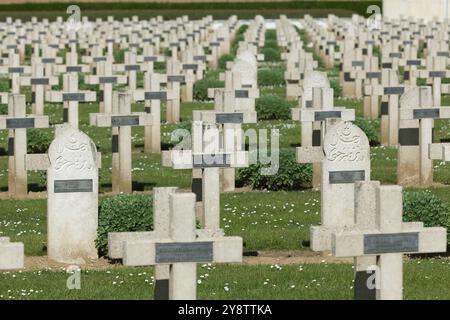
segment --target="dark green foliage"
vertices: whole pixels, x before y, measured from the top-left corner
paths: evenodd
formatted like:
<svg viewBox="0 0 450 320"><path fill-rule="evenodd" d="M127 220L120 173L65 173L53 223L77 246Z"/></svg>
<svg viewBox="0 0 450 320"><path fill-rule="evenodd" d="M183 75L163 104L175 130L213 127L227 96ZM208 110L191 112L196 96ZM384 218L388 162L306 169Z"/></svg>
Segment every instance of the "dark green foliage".
<svg viewBox="0 0 450 320"><path fill-rule="evenodd" d="M28 153L46 153L53 139L49 131L40 129L28 129L27 132L27 145Z"/></svg>
<svg viewBox="0 0 450 320"><path fill-rule="evenodd" d="M274 29L269 29L265 31L265 38L266 44L268 40L275 40L277 39L276 30Z"/></svg>
<svg viewBox="0 0 450 320"><path fill-rule="evenodd" d="M250 165L248 168L243 168L238 170L237 179L238 184L245 185L249 185L255 189L264 189L276 191L281 190L293 190L300 189L307 186L311 183L312 175L312 166L309 164L301 164L297 163L294 151L293 149L281 149L279 152L279 167L277 171L274 175L263 175L260 169L269 167L271 165L266 165L259 163Z"/></svg>
<svg viewBox="0 0 450 320"><path fill-rule="evenodd" d="M0 78L0 92L5 92L9 91L9 79L7 78Z"/></svg>
<svg viewBox="0 0 450 320"><path fill-rule="evenodd" d="M208 72L203 79L198 81L194 83L193 92L194 99L198 101L203 101L208 100L208 95L207 97L208 89L209 88L223 88L225 85L224 81L219 80L217 71L211 71L213 72Z"/></svg>
<svg viewBox="0 0 450 320"><path fill-rule="evenodd" d="M124 63L125 57L125 49L114 50L114 62L117 63Z"/></svg>
<svg viewBox="0 0 450 320"><path fill-rule="evenodd" d="M219 69L224 70L226 69L226 65L228 61L233 61L235 58L235 56L230 54L224 54L219 58L218 63Z"/></svg>
<svg viewBox="0 0 450 320"><path fill-rule="evenodd" d="M279 49L267 48L263 48L259 51L263 54L264 54L264 61L269 62L279 62L281 58L280 50Z"/></svg>
<svg viewBox="0 0 450 320"><path fill-rule="evenodd" d="M280 48L278 46L278 44L276 40L268 40L266 39L264 46L264 48L269 48L276 49Z"/></svg>
<svg viewBox="0 0 450 320"><path fill-rule="evenodd" d="M258 86L281 86L285 84L284 74L284 70L280 68L272 68L270 69L259 69L257 74Z"/></svg>
<svg viewBox="0 0 450 320"><path fill-rule="evenodd" d="M338 78L329 78L330 80L330 87L334 89L333 90L334 98L338 98L342 96L342 86L341 86Z"/></svg>
<svg viewBox="0 0 450 320"><path fill-rule="evenodd" d="M450 207L435 195L428 191L423 191L413 192L405 191L403 194L403 220L409 222L416 221L423 222L425 227L446 227L449 234L448 241L450 245Z"/></svg>
<svg viewBox="0 0 450 320"><path fill-rule="evenodd" d="M128 195L122 194L115 196L106 198L102 200L99 210L99 223L96 242L96 246L101 256L105 256L108 251L108 232L123 232L150 231L153 227L153 218L152 197L147 195Z"/></svg>
<svg viewBox="0 0 450 320"><path fill-rule="evenodd" d="M366 119L362 117L357 117L354 122L366 135L368 139L371 146L379 145L380 143L380 139L379 134L380 124L379 120L372 120Z"/></svg>
<svg viewBox="0 0 450 320"><path fill-rule="evenodd" d="M264 95L256 100L256 109L258 116L258 120L287 120L291 118L291 108L292 104L286 100L276 95Z"/></svg>

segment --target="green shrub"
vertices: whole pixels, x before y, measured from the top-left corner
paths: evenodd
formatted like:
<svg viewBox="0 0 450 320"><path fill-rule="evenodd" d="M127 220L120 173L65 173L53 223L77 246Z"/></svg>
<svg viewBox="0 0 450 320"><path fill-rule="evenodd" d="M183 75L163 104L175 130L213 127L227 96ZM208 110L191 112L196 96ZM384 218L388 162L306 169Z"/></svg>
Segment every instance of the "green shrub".
<svg viewBox="0 0 450 320"><path fill-rule="evenodd" d="M9 79L7 78L0 78L0 92L8 92L9 90Z"/></svg>
<svg viewBox="0 0 450 320"><path fill-rule="evenodd" d="M264 95L257 99L256 100L256 109L258 117L258 120L287 120L291 118L291 103L284 99L276 95Z"/></svg>
<svg viewBox="0 0 450 320"><path fill-rule="evenodd" d="M274 29L269 29L265 31L265 39L267 43L267 40L276 40L277 38L276 30Z"/></svg>
<svg viewBox="0 0 450 320"><path fill-rule="evenodd" d="M152 197L147 195L128 195L122 194L115 196L106 198L102 200L99 210L99 219L96 246L101 256L107 255L108 249L108 232L123 232L150 231L153 227L153 218Z"/></svg>
<svg viewBox="0 0 450 320"><path fill-rule="evenodd" d="M114 62L117 63L124 63L125 57L125 49L114 50Z"/></svg>
<svg viewBox="0 0 450 320"><path fill-rule="evenodd" d="M233 61L235 57L234 55L230 54L224 54L219 58L218 63L219 69L224 70L226 70L226 66L228 61Z"/></svg>
<svg viewBox="0 0 450 320"><path fill-rule="evenodd" d="M284 74L284 70L279 68L273 68L271 69L259 69L257 74L258 86L281 86L285 84Z"/></svg>
<svg viewBox="0 0 450 320"><path fill-rule="evenodd" d="M267 40L267 38L264 44L264 48L270 48L277 49L279 48L278 43L276 40Z"/></svg>
<svg viewBox="0 0 450 320"><path fill-rule="evenodd" d="M216 78L211 77L207 77L194 83L193 92L193 96L195 100L199 101L203 101L208 100L208 88L223 88L225 85L224 81L222 81Z"/></svg>
<svg viewBox="0 0 450 320"><path fill-rule="evenodd" d="M333 90L334 98L338 98L342 96L342 87L340 83L338 78L330 78L330 87L334 89Z"/></svg>
<svg viewBox="0 0 450 320"><path fill-rule="evenodd" d="M450 207L435 195L428 191L423 191L413 192L405 191L403 194L403 219L408 222L415 221L423 222L425 227L435 227L439 226L447 229L449 235L448 242L450 245Z"/></svg>
<svg viewBox="0 0 450 320"><path fill-rule="evenodd" d="M380 139L379 135L380 125L379 120L371 120L360 117L357 117L354 122L366 135L368 139L371 146L379 145L380 143Z"/></svg>
<svg viewBox="0 0 450 320"><path fill-rule="evenodd" d="M255 189L264 189L276 191L281 190L296 190L311 184L312 176L312 166L309 164L303 164L297 163L294 151L293 149L281 149L279 152L279 167L277 173L273 175L263 175L260 169L271 166L259 163L250 165L248 168L243 168L238 170L237 179L238 184L243 185L249 185Z"/></svg>
<svg viewBox="0 0 450 320"><path fill-rule="evenodd" d="M269 62L276 62L280 61L280 51L279 49L267 48L262 48L261 51L262 54L264 54L264 61Z"/></svg>
<svg viewBox="0 0 450 320"><path fill-rule="evenodd" d="M8 105L6 104L0 104L0 115L7 115L8 113Z"/></svg>
<svg viewBox="0 0 450 320"><path fill-rule="evenodd" d="M50 132L46 130L45 131L41 129L28 129L27 132L27 147L28 153L46 153L53 139L53 138Z"/></svg>

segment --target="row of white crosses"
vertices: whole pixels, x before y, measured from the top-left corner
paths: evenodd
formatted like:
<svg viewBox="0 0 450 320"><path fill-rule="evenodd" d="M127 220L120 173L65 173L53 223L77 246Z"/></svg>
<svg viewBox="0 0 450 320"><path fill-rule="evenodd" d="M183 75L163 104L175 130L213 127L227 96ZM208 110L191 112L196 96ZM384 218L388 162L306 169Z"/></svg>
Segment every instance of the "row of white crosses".
<svg viewBox="0 0 450 320"><path fill-rule="evenodd" d="M283 16L281 16L277 28L279 43L282 48L284 48L284 52L281 55L282 59L286 61L286 70L284 76L286 83L286 95L288 100L296 100L302 96L302 87L304 78L306 73L312 71L318 67L318 62L313 59L312 53L306 52L303 48L303 44L293 24Z"/></svg>

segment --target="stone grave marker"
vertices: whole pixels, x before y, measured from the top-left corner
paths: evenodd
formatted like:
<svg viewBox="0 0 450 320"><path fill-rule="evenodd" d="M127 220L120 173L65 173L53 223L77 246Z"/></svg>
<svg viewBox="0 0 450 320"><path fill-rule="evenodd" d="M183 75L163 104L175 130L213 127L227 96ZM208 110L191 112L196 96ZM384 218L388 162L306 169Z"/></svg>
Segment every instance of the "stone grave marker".
<svg viewBox="0 0 450 320"><path fill-rule="evenodd" d="M53 260L64 263L71 263L82 264L91 259L97 259L97 250L94 243L97 237L98 217L98 180L97 155L95 145L87 135L68 125L57 130L55 138L50 146L48 154L50 165L47 171L47 191L48 195L47 206L48 232L48 257Z"/></svg>

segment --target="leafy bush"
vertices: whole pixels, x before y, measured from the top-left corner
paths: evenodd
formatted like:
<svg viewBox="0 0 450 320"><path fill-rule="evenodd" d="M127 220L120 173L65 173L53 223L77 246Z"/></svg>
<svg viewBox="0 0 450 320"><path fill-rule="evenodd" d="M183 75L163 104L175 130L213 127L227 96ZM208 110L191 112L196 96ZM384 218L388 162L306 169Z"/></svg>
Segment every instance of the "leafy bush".
<svg viewBox="0 0 450 320"><path fill-rule="evenodd" d="M219 58L218 63L219 69L225 70L228 61L233 61L235 57L234 55L228 54L224 54Z"/></svg>
<svg viewBox="0 0 450 320"><path fill-rule="evenodd" d="M7 78L0 78L0 92L8 92L9 90L9 79Z"/></svg>
<svg viewBox="0 0 450 320"><path fill-rule="evenodd" d="M279 48L278 43L276 40L267 40L267 38L264 44L264 48L270 48L277 49Z"/></svg>
<svg viewBox="0 0 450 320"><path fill-rule="evenodd" d="M404 221L416 221L423 222L425 227L436 227L438 226L447 228L449 236L447 241L450 245L450 207L435 195L428 191L410 192L406 190L403 194L403 217Z"/></svg>
<svg viewBox="0 0 450 320"><path fill-rule="evenodd" d="M199 101L203 101L208 100L208 88L223 88L225 85L224 81L219 80L216 76L216 74L212 75L209 75L205 76L205 78L198 81L194 83L193 92L193 96L195 100Z"/></svg>
<svg viewBox="0 0 450 320"><path fill-rule="evenodd" d="M238 169L237 180L238 184L251 186L255 189L264 189L276 191L281 190L293 190L302 188L311 183L312 177L312 168L311 164L303 164L297 163L294 151L293 149L281 149L279 152L279 168L275 175L263 175L260 169L270 167L260 162L251 165L247 168Z"/></svg>
<svg viewBox="0 0 450 320"><path fill-rule="evenodd" d="M115 196L106 198L101 203L99 210L99 222L96 242L96 246L101 256L107 255L108 249L108 232L123 232L150 231L153 227L153 218L152 197L147 195L128 195L122 194Z"/></svg>
<svg viewBox="0 0 450 320"><path fill-rule="evenodd" d="M262 54L264 54L264 61L269 62L276 62L280 61L281 54L279 49L269 48L262 48L261 51Z"/></svg>
<svg viewBox="0 0 450 320"><path fill-rule="evenodd" d="M258 116L258 120L287 120L291 118L291 103L284 99L276 95L264 95L257 99L256 100L256 109Z"/></svg>
<svg viewBox="0 0 450 320"><path fill-rule="evenodd" d="M342 87L338 79L339 78L330 78L330 87L334 89L333 90L334 98L338 98L342 96Z"/></svg>
<svg viewBox="0 0 450 320"><path fill-rule="evenodd" d="M354 122L366 135L368 139L371 146L378 145L380 144L379 129L380 127L379 120L371 120L360 117L357 117Z"/></svg>
<svg viewBox="0 0 450 320"><path fill-rule="evenodd" d="M27 147L28 153L46 153L53 139L49 131L40 129L28 129L27 132Z"/></svg>
<svg viewBox="0 0 450 320"><path fill-rule="evenodd" d="M284 85L285 80L284 79L284 70L279 68L274 68L270 69L259 69L258 72L258 86L280 86Z"/></svg>
<svg viewBox="0 0 450 320"><path fill-rule="evenodd" d="M277 38L276 30L274 29L269 29L265 31L265 38L266 42L269 40L276 40Z"/></svg>

